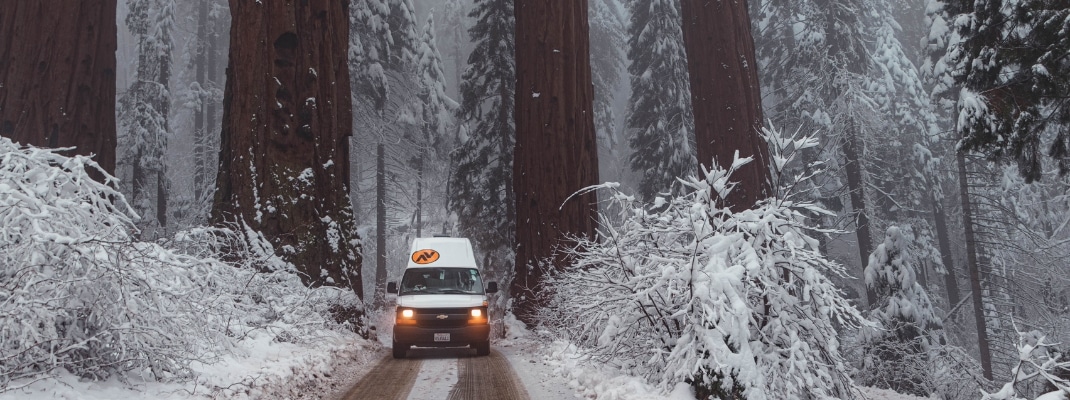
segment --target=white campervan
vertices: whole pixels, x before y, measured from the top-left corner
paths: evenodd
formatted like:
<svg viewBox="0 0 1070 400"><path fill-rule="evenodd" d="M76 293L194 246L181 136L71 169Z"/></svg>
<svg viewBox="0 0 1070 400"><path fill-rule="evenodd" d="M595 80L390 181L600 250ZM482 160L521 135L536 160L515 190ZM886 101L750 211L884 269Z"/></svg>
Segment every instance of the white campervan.
<svg viewBox="0 0 1070 400"><path fill-rule="evenodd" d="M498 290L496 282L491 282L484 286L470 241L466 238L434 237L414 239L407 264L400 285L390 281L387 287L388 292L397 294L396 321L393 331L393 357L404 358L410 346L433 347L455 347L472 346L480 356L490 354L489 337L490 332L487 295Z"/></svg>

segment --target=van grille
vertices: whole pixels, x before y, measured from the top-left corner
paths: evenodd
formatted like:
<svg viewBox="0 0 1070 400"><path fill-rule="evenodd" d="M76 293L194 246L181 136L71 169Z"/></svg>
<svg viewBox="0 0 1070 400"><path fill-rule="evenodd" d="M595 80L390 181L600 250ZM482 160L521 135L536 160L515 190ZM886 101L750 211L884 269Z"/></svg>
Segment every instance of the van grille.
<svg viewBox="0 0 1070 400"><path fill-rule="evenodd" d="M469 308L438 308L434 309L415 309L417 322L417 326L424 328L455 328L467 326L469 317Z"/></svg>

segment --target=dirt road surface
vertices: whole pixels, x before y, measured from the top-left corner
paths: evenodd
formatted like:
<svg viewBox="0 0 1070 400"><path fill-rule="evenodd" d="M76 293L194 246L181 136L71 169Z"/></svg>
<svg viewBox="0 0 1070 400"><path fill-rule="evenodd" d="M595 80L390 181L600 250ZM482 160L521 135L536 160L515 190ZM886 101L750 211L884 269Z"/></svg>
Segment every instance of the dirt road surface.
<svg viewBox="0 0 1070 400"><path fill-rule="evenodd" d="M529 396L506 357L494 349L489 356L477 357L471 349L431 349L415 348L410 350L406 359L394 359L389 356L385 357L344 396L344 400L384 399L410 400L529 400Z"/></svg>

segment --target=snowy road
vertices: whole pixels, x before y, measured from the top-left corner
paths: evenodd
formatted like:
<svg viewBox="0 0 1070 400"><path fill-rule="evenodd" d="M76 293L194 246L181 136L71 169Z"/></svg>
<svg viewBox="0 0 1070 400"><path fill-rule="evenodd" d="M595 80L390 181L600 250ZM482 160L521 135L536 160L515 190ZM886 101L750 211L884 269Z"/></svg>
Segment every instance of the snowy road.
<svg viewBox="0 0 1070 400"><path fill-rule="evenodd" d="M528 400L529 396L507 358L495 349L487 357L476 357L471 349L427 349L415 348L410 350L406 359L395 359L386 356L352 388L345 395L344 400L373 399L423 400L444 399L477 399Z"/></svg>

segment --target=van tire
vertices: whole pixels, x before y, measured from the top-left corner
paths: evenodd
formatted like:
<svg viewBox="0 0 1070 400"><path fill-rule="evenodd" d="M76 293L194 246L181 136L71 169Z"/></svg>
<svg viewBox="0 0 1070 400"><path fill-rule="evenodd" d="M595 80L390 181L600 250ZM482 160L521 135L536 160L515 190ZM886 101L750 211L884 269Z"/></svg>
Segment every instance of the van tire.
<svg viewBox="0 0 1070 400"><path fill-rule="evenodd" d="M392 352L393 358L398 359L402 359L406 357L408 349L409 349L409 345L399 343L393 340L392 348Z"/></svg>
<svg viewBox="0 0 1070 400"><path fill-rule="evenodd" d="M477 356L488 356L490 353L490 344L489 339L488 341L478 342L473 345L476 350Z"/></svg>

